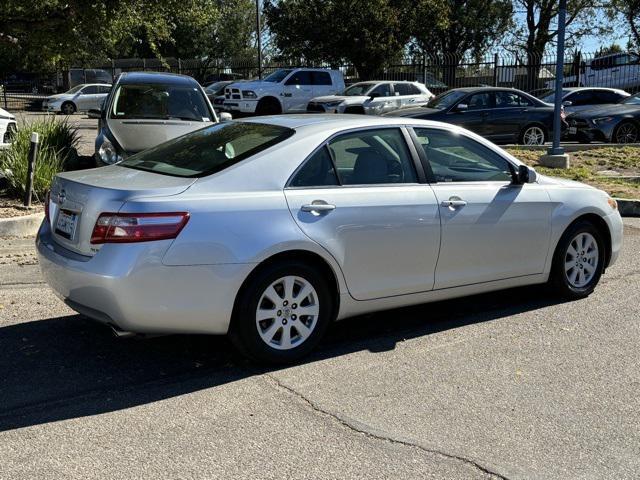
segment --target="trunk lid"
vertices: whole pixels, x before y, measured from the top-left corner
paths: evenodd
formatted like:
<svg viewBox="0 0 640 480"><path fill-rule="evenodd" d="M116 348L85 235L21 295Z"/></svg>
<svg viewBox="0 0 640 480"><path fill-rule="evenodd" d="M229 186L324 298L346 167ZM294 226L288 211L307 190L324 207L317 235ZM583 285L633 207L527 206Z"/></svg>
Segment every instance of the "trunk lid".
<svg viewBox="0 0 640 480"><path fill-rule="evenodd" d="M71 251L84 255L93 256L99 249L101 245L92 245L89 240L99 214L106 212L118 212L126 201L136 197L172 196L184 192L198 179L190 178L174 177L113 165L105 167L87 170L59 173L52 182L49 207L51 227L55 241Z"/></svg>
<svg viewBox="0 0 640 480"><path fill-rule="evenodd" d="M210 125L212 120L203 118L203 121L186 120L128 119L108 119L108 126L111 132L120 146L128 153L135 153L158 145L172 139Z"/></svg>

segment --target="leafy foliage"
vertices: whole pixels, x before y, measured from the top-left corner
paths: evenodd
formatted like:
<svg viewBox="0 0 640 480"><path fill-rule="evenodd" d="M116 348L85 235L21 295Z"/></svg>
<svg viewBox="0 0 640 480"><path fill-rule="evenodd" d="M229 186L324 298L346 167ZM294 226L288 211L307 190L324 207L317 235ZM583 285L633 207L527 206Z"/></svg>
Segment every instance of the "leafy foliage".
<svg viewBox="0 0 640 480"><path fill-rule="evenodd" d="M48 190L53 176L74 162L76 154L75 149L78 142L78 133L76 128L69 124L66 120L60 121L50 118L20 125L13 142L10 147L0 152L0 170L7 179L9 187L8 193L17 197L22 198L25 194L28 164L28 154L30 146L30 137L32 132L39 132L40 140L34 175L34 193L37 199L41 201Z"/></svg>

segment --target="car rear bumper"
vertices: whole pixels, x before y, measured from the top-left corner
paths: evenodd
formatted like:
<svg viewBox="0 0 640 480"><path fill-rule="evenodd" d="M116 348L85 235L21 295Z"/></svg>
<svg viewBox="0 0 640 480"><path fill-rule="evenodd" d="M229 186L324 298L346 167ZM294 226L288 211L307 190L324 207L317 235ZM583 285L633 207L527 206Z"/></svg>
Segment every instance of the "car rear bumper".
<svg viewBox="0 0 640 480"><path fill-rule="evenodd" d="M121 330L139 333L196 333L227 334L237 290L255 265L245 264L167 266L162 264L162 259L172 240L126 244L106 244L94 257L85 257L66 250L54 242L49 225L45 220L38 233L36 243L41 270L45 280L61 299L76 311L102 323L108 324Z"/></svg>

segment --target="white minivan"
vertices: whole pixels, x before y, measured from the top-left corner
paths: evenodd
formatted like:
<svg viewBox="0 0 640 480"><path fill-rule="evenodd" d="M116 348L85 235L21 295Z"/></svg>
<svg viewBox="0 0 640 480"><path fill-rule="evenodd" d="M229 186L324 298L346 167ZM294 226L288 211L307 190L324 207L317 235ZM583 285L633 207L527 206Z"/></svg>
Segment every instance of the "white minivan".
<svg viewBox="0 0 640 480"><path fill-rule="evenodd" d="M337 94L345 89L343 74L337 70L306 68L278 69L262 80L230 84L225 89L224 109L231 112L248 114L269 115L278 114L286 112L305 112L309 101L315 97Z"/></svg>

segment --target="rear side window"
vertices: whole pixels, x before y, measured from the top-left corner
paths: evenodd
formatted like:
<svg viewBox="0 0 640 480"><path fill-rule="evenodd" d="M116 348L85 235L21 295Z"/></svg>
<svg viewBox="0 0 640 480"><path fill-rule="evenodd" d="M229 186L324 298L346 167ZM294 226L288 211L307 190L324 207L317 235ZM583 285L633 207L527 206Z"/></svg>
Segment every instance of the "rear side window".
<svg viewBox="0 0 640 480"><path fill-rule="evenodd" d="M324 146L313 154L298 171L290 183L290 187L309 187L332 186L338 185L338 181L331 157L326 146Z"/></svg>
<svg viewBox="0 0 640 480"><path fill-rule="evenodd" d="M314 85L332 85L332 83L330 75L328 72L323 72L315 71L313 72L312 73L312 80Z"/></svg>
<svg viewBox="0 0 640 480"><path fill-rule="evenodd" d="M410 95L414 94L410 91L409 85L404 83L396 83L395 82L394 87L395 94L401 96Z"/></svg>
<svg viewBox="0 0 640 480"><path fill-rule="evenodd" d="M275 125L245 122L225 122L201 129L134 155L119 163L120 166L180 177L200 177L216 173L283 141L294 134L294 130Z"/></svg>
<svg viewBox="0 0 640 480"><path fill-rule="evenodd" d="M500 91L495 93L496 108L503 108L522 107L531 105L531 103L528 99L517 93L511 92Z"/></svg>

